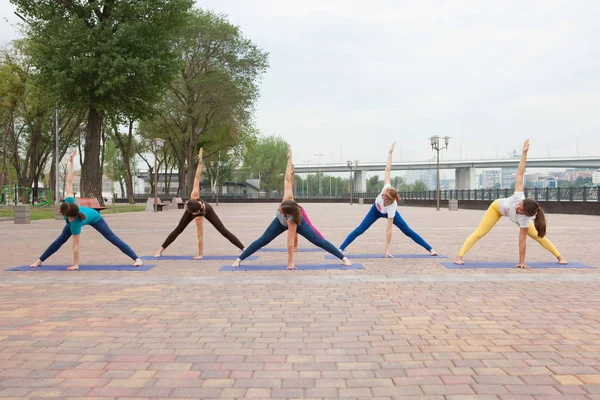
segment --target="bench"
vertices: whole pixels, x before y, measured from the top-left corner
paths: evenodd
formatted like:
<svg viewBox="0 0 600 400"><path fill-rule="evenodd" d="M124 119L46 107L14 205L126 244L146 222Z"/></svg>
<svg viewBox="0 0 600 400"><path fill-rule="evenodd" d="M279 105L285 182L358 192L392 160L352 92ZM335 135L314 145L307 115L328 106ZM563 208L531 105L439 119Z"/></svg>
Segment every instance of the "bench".
<svg viewBox="0 0 600 400"><path fill-rule="evenodd" d="M83 206L86 207L91 208L97 211L101 211L106 209L109 207L105 207L101 206L96 198L78 198L77 201L79 202L79 206Z"/></svg>
<svg viewBox="0 0 600 400"><path fill-rule="evenodd" d="M147 212L148 210L148 205L152 205L150 207L150 211L152 211L155 209L158 211L163 211L163 207L168 207L170 203L163 203L161 199L159 198L156 199L156 204L154 201L154 197L150 198L148 198L147 205Z"/></svg>
<svg viewBox="0 0 600 400"><path fill-rule="evenodd" d="M183 209L185 204L182 199L183 198L175 197L177 198L173 198L171 204L173 207L171 208L176 208L174 207L176 204L177 208L178 209Z"/></svg>

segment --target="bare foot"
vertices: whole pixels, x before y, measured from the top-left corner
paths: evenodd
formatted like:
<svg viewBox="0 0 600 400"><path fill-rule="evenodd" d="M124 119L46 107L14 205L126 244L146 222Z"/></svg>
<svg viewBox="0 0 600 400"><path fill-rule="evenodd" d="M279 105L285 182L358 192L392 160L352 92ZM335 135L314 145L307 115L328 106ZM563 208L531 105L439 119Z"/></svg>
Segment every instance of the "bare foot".
<svg viewBox="0 0 600 400"><path fill-rule="evenodd" d="M66 270L71 271L79 270L79 266L77 265L71 265L73 266L69 266Z"/></svg>
<svg viewBox="0 0 600 400"><path fill-rule="evenodd" d="M298 248L296 246L294 249L294 252L298 252Z"/></svg>
<svg viewBox="0 0 600 400"><path fill-rule="evenodd" d="M463 257L461 256L457 256L454 262L455 264L460 265L464 265Z"/></svg>
<svg viewBox="0 0 600 400"><path fill-rule="evenodd" d="M287 268L287 270L295 270L296 268L293 262L289 262Z"/></svg>
<svg viewBox="0 0 600 400"><path fill-rule="evenodd" d="M519 264L514 268L528 269L532 268L531 267L525 264Z"/></svg>
<svg viewBox="0 0 600 400"><path fill-rule="evenodd" d="M438 253L433 249L431 249L430 252L431 256L438 256Z"/></svg>
<svg viewBox="0 0 600 400"><path fill-rule="evenodd" d="M42 266L42 261L38 259L39 260L37 260L29 266L31 267L29 268L36 268L40 266L41 264Z"/></svg>
<svg viewBox="0 0 600 400"><path fill-rule="evenodd" d="M352 262L346 257L345 256L342 260L344 264L344 266L352 266Z"/></svg>
<svg viewBox="0 0 600 400"><path fill-rule="evenodd" d="M394 257L391 253L387 252L386 251L384 258L394 258Z"/></svg>
<svg viewBox="0 0 600 400"><path fill-rule="evenodd" d="M558 257L558 263L561 265L566 265L568 263L566 259L565 259L562 255Z"/></svg>
<svg viewBox="0 0 600 400"><path fill-rule="evenodd" d="M161 248L155 253L154 257L156 258L160 258L162 256L162 252L165 250L162 248Z"/></svg>
<svg viewBox="0 0 600 400"><path fill-rule="evenodd" d="M139 258L137 258L134 263L133 266L134 267L139 267L143 266L143 263L141 259Z"/></svg>
<svg viewBox="0 0 600 400"><path fill-rule="evenodd" d="M201 255L199 255L192 258L195 260L202 260L203 258L203 256Z"/></svg>
<svg viewBox="0 0 600 400"><path fill-rule="evenodd" d="M239 267L241 263L241 259L239 258L235 260L234 263L230 266L235 267Z"/></svg>

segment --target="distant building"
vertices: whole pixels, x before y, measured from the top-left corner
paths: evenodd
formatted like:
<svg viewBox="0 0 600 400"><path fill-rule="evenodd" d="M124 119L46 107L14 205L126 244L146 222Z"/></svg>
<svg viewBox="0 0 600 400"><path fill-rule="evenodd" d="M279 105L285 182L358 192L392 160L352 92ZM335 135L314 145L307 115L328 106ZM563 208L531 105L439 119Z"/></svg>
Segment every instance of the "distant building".
<svg viewBox="0 0 600 400"><path fill-rule="evenodd" d="M479 176L479 188L483 189L492 188L497 187L495 188L500 188L501 180L500 169L484 169Z"/></svg>
<svg viewBox="0 0 600 400"><path fill-rule="evenodd" d="M592 177L592 183L595 184L600 184L600 169L599 169L595 171L594 170Z"/></svg>

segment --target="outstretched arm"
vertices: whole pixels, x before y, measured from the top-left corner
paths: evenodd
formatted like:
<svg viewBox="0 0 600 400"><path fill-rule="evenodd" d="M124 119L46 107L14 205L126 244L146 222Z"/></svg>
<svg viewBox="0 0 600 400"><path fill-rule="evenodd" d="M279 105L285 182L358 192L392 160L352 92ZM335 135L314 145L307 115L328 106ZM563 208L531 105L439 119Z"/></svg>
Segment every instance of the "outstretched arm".
<svg viewBox="0 0 600 400"><path fill-rule="evenodd" d="M284 194L283 201L288 200L293 200L293 185L294 179L293 175L292 156L291 146L288 145L287 159L287 163L285 175Z"/></svg>
<svg viewBox="0 0 600 400"><path fill-rule="evenodd" d="M529 138L523 143L522 156L519 165L516 172L515 192L523 192L523 179L525 170L527 155L529 148Z"/></svg>
<svg viewBox="0 0 600 400"><path fill-rule="evenodd" d="M200 181L202 170L202 164L203 148L200 148L198 155L198 163L195 176L194 183L192 191L190 195L190 199L198 199L200 195Z"/></svg>
<svg viewBox="0 0 600 400"><path fill-rule="evenodd" d="M391 147L389 151L388 158L385 171L384 184L391 184L391 177L390 179L391 171L392 157L395 146L395 142L394 142Z"/></svg>
<svg viewBox="0 0 600 400"><path fill-rule="evenodd" d="M70 197L74 197L73 188L74 165L74 159L77 152L78 151L74 150L73 151L70 156L68 174L67 173L66 189L65 198Z"/></svg>

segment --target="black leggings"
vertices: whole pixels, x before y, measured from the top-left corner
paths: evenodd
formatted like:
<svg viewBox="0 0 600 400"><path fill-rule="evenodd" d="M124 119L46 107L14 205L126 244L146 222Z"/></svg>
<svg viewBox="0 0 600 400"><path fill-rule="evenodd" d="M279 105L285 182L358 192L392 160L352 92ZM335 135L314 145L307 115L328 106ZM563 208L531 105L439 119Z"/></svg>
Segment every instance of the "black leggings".
<svg viewBox="0 0 600 400"><path fill-rule="evenodd" d="M205 208L205 213L204 217L216 228L221 235L228 239L230 242L241 250L244 250L244 245L240 242L238 238L226 229L214 210L210 204L204 202ZM185 229L195 218L191 213L185 211L178 225L171 233L162 245L163 249L166 249Z"/></svg>

